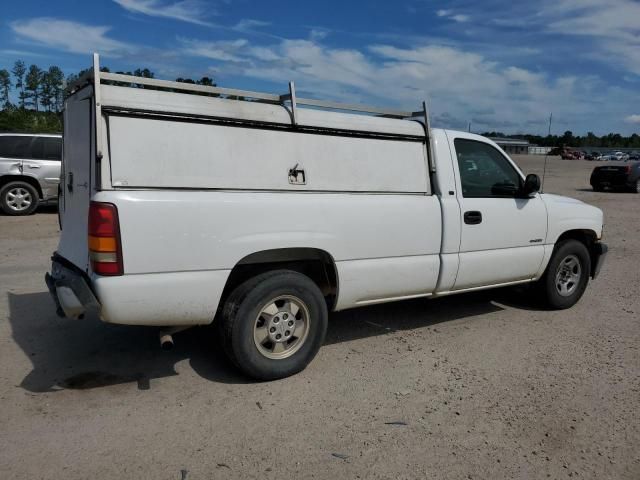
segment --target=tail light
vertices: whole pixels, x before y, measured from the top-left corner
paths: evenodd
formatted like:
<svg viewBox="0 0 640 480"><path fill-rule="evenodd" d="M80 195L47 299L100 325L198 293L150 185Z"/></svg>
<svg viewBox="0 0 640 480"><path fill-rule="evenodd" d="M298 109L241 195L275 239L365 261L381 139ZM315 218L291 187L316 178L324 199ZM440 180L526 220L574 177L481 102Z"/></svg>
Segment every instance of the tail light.
<svg viewBox="0 0 640 480"><path fill-rule="evenodd" d="M91 201L89 210L88 233L89 257L93 272L100 275L111 276L123 275L123 267L118 214L116 206L110 203L96 202Z"/></svg>
<svg viewBox="0 0 640 480"><path fill-rule="evenodd" d="M632 168L631 165L626 165L625 169L625 173L628 174L630 174L632 172Z"/></svg>

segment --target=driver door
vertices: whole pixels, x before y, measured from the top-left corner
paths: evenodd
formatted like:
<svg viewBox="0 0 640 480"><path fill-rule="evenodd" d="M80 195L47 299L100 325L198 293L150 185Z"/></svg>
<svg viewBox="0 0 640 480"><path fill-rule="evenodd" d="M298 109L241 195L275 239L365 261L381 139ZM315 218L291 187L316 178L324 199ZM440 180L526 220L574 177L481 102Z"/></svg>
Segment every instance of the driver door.
<svg viewBox="0 0 640 480"><path fill-rule="evenodd" d="M461 232L458 274L455 281L454 290L464 289L526 280L534 277L543 261L545 240L547 231L547 214L545 204L537 193L530 198L517 198L524 181L522 175L509 158L492 144L461 136L456 138L449 138L450 148L454 153L454 169L456 173L457 197L461 210Z"/></svg>

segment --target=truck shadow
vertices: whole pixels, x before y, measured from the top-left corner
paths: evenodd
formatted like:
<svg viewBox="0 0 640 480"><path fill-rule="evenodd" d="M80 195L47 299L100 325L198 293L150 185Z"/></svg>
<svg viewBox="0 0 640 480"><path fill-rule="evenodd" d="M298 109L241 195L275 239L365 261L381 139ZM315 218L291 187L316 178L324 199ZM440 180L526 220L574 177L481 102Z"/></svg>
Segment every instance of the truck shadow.
<svg viewBox="0 0 640 480"><path fill-rule="evenodd" d="M226 359L216 343L214 328L198 327L176 334L174 349L168 352L160 350L156 328L110 325L92 317L79 320L59 319L54 312L54 306L48 292L23 294L8 293L12 334L15 341L32 363L32 368L19 385L29 392L53 392L65 389L89 389L135 382L142 391L152 388L151 381L178 374L175 365L187 359L195 373L207 380L222 383L240 384L253 382L237 372ZM326 344L334 344L401 331L425 328L439 323L473 317L503 310L494 300L520 308L531 309L519 294L505 291L490 291L466 294L462 302L460 296L430 300L422 299L367 307L331 314Z"/></svg>

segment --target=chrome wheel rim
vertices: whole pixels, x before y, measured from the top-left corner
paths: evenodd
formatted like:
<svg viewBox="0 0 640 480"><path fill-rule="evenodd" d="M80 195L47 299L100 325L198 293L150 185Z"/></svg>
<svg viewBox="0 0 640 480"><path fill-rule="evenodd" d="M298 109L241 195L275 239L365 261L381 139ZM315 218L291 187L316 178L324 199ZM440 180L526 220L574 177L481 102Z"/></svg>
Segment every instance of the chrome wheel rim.
<svg viewBox="0 0 640 480"><path fill-rule="evenodd" d="M566 297L572 295L578 287L581 278L582 268L579 260L576 255L571 254L565 257L560 263L557 270L555 278L555 285L558 293L562 296Z"/></svg>
<svg viewBox="0 0 640 480"><path fill-rule="evenodd" d="M10 190L6 193L6 204L14 211L22 211L27 210L31 206L33 199L31 193L26 189L21 187L17 187Z"/></svg>
<svg viewBox="0 0 640 480"><path fill-rule="evenodd" d="M310 317L308 309L302 300L297 297L289 295L281 295L267 302L261 309L254 323L253 335L255 344L259 352L264 356L271 359L281 359L288 358L299 350L307 339L310 323Z"/></svg>

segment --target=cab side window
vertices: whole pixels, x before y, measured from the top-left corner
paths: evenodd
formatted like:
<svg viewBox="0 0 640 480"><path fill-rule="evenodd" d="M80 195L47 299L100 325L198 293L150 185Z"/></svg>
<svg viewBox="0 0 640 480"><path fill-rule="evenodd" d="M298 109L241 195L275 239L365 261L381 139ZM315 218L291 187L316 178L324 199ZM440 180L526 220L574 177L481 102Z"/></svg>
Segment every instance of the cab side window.
<svg viewBox="0 0 640 480"><path fill-rule="evenodd" d="M489 144L472 140L457 138L454 142L460 175L463 196L467 198L512 198L516 196L522 185L522 180L519 174L501 153Z"/></svg>

